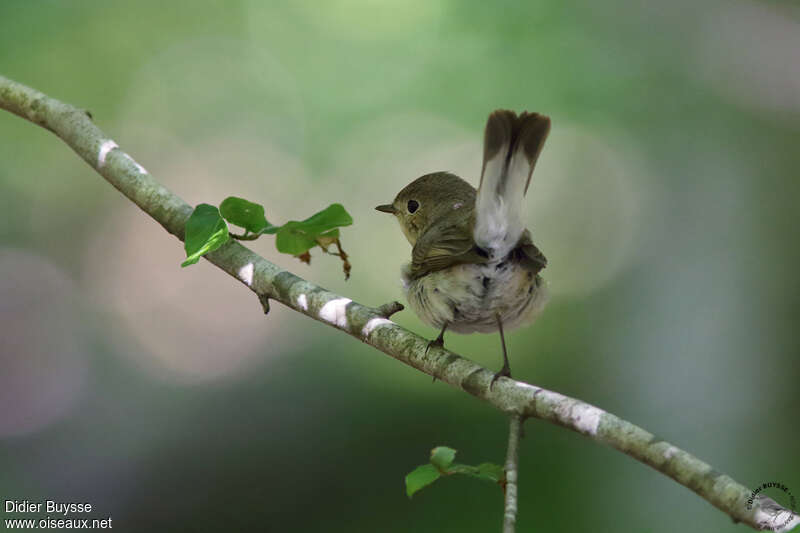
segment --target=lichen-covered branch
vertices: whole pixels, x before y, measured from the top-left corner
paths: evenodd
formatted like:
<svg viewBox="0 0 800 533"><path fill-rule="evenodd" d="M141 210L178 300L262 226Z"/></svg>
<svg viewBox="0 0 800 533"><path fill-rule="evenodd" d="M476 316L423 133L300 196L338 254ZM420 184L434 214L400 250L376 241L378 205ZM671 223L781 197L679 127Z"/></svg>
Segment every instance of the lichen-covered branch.
<svg viewBox="0 0 800 533"><path fill-rule="evenodd" d="M515 533L516 519L518 508L518 481L519 469L518 464L519 453L518 448L522 430L522 418L515 414L510 417L509 435L506 461L504 466L505 476L505 483L504 487L505 497L503 528L503 533Z"/></svg>
<svg viewBox="0 0 800 533"><path fill-rule="evenodd" d="M275 300L299 312L342 331L404 363L483 400L510 415L540 418L573 430L616 449L650 466L689 488L734 519L759 530L769 526L775 509L765 510L757 500L749 510L746 503L752 491L687 452L616 416L584 402L532 385L502 377L490 388L493 372L443 348L426 349L428 341L389 320L389 316L398 306L375 308L360 304L309 282L264 259L236 241L231 241L206 257L209 261L244 284L257 294L266 311L268 299ZM156 181L150 174L95 125L87 112L49 97L33 89L0 76L0 107L52 131L110 183L172 234L182 240L185 223L193 208ZM787 531L800 523L796 514L781 531Z"/></svg>

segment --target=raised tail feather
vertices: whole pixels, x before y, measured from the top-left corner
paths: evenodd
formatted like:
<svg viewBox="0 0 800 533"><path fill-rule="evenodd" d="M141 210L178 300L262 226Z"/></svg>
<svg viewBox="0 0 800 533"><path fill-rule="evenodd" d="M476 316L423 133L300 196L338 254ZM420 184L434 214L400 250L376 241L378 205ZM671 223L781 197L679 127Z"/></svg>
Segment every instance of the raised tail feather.
<svg viewBox="0 0 800 533"><path fill-rule="evenodd" d="M477 245L488 252L491 258L504 258L516 245L524 231L523 200L528 188L533 170L550 129L549 117L535 113L522 112L519 116L513 111L497 110L490 115L486 125L484 141L484 156L481 181L476 200L476 223L473 236Z"/></svg>

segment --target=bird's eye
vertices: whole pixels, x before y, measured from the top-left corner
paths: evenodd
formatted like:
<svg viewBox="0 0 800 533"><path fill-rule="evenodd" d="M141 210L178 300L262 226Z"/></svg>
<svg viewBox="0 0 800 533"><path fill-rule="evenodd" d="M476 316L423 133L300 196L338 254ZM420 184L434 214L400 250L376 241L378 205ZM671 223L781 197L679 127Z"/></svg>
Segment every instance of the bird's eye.
<svg viewBox="0 0 800 533"><path fill-rule="evenodd" d="M415 200L409 200L407 206L408 212L412 214L417 211L419 207L419 203Z"/></svg>

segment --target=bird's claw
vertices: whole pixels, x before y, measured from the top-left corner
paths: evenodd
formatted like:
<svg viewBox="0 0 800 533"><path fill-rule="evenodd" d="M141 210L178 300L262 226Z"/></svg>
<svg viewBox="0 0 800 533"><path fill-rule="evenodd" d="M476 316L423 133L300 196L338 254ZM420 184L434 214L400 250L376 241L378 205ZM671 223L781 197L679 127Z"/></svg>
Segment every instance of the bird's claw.
<svg viewBox="0 0 800 533"><path fill-rule="evenodd" d="M436 347L443 348L444 344L444 343L443 339L439 338L438 338L428 342L425 351L426 356L428 352L432 347Z"/></svg>
<svg viewBox="0 0 800 533"><path fill-rule="evenodd" d="M433 340L429 341L426 347L425 352L426 355L431 348L435 346L436 347L443 348L444 342L441 336ZM433 375L432 383L435 383L437 379L437 375Z"/></svg>
<svg viewBox="0 0 800 533"><path fill-rule="evenodd" d="M490 383L490 390L492 389L495 383L500 377L504 377L511 378L510 368L506 364L499 372L495 373Z"/></svg>

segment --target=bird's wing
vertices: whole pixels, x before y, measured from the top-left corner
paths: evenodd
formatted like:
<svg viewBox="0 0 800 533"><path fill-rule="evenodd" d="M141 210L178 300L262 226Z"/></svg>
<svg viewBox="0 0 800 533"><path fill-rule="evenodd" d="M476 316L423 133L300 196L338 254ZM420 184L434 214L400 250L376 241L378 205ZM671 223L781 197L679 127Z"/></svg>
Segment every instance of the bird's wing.
<svg viewBox="0 0 800 533"><path fill-rule="evenodd" d="M412 250L411 278L415 279L432 272L444 269L457 264L470 263L483 263L487 261L487 255L475 245L471 229L464 224L453 224L451 220L444 220L433 225L420 236Z"/></svg>
<svg viewBox="0 0 800 533"><path fill-rule="evenodd" d="M522 235L516 247L513 252L522 265L528 270L536 274L546 267L547 263L547 259L544 255L532 241L529 230L525 230Z"/></svg>

